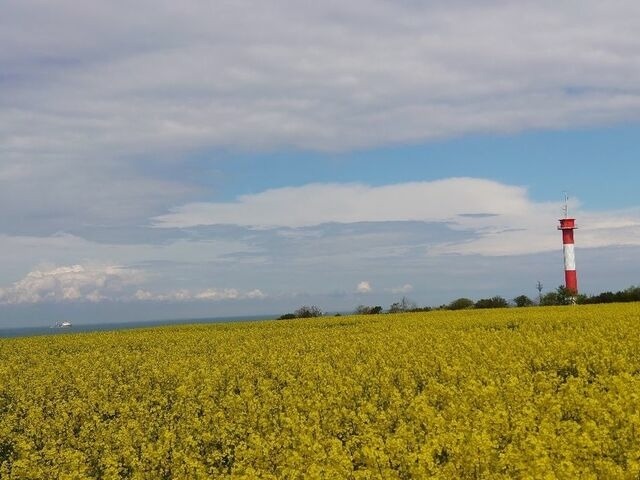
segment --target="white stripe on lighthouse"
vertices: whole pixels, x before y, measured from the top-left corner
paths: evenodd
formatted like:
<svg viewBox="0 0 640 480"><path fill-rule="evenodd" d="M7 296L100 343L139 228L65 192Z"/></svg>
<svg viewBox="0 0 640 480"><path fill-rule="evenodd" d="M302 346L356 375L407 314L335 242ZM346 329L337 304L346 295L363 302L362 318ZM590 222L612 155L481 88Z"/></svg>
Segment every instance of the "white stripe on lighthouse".
<svg viewBox="0 0 640 480"><path fill-rule="evenodd" d="M576 270L575 253L574 244L563 244L564 257L565 269L567 271Z"/></svg>

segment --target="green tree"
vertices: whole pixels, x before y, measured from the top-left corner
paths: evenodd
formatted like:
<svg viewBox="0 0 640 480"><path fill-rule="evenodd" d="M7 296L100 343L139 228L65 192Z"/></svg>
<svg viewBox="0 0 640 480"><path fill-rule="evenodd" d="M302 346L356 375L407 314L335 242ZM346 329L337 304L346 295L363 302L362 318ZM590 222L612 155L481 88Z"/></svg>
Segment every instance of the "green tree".
<svg viewBox="0 0 640 480"><path fill-rule="evenodd" d="M570 305L575 303L579 300L587 298L583 296L576 296L574 292L573 292L563 285L560 285L554 292L550 292L542 296L541 302L540 304L544 306L561 305Z"/></svg>
<svg viewBox="0 0 640 480"><path fill-rule="evenodd" d="M473 308L474 304L473 300L463 297L462 297L455 300L448 304L447 309L452 310L459 310Z"/></svg>
<svg viewBox="0 0 640 480"><path fill-rule="evenodd" d="M540 305L543 306L550 306L561 305L557 292L553 291L545 294L541 296L540 301Z"/></svg>
<svg viewBox="0 0 640 480"><path fill-rule="evenodd" d="M356 309L355 313L359 315L381 314L382 310L382 306L371 306L359 305Z"/></svg>
<svg viewBox="0 0 640 480"><path fill-rule="evenodd" d="M405 312L413 310L417 308L417 304L404 296L400 302L396 302L391 305L389 309L389 313L396 313Z"/></svg>
<svg viewBox="0 0 640 480"><path fill-rule="evenodd" d="M528 307L534 305L534 302L528 296L524 295L518 295L520 296L514 298L513 301L517 307Z"/></svg>
<svg viewBox="0 0 640 480"><path fill-rule="evenodd" d="M318 307L314 305L310 306L303 306L297 309L294 313L297 318L306 318L319 317L323 315L322 310Z"/></svg>
<svg viewBox="0 0 640 480"><path fill-rule="evenodd" d="M504 308L508 306L507 300L500 296L493 296L495 297L485 299L481 299L476 302L474 306L479 309L486 308Z"/></svg>

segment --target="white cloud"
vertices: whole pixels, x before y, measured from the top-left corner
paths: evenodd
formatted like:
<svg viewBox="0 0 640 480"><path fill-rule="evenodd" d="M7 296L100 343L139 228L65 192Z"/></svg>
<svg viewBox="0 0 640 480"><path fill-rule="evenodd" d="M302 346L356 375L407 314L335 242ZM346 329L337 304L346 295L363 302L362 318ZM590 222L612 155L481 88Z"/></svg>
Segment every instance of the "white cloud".
<svg viewBox="0 0 640 480"><path fill-rule="evenodd" d="M286 233L287 237L296 238L295 229L333 223L350 224L361 222L420 222L445 224L451 231L466 232L465 239L444 238L424 246L425 254L431 256L476 254L491 256L522 255L556 250L558 246L558 234L555 228L562 211L562 202L537 202L531 199L526 188L478 178L451 178L429 182L412 182L374 187L362 184L316 184L267 190L258 194L240 196L235 202L187 204L155 219L156 227L191 227L199 225L230 224L262 228L286 227L294 230ZM605 212L592 212L582 209L579 200L571 200L571 210L578 218L580 229L577 234L579 246L583 248L610 246L640 246L640 209ZM399 244L387 245L383 248L401 253L411 246ZM314 233L302 232L306 237Z"/></svg>
<svg viewBox="0 0 640 480"><path fill-rule="evenodd" d="M256 248L251 246L240 234L235 238L204 238L200 237L192 239L180 238L159 242L149 242L131 243L90 241L76 235L64 234L57 234L49 236L13 236L0 234L0 262L3 266L3 270L0 274L0 281L4 282L15 279L35 263L65 265L75 264L84 259L90 259L100 264L116 263L122 265L127 265L154 262L168 262L203 263L221 261L228 255L256 253ZM13 275L7 276L9 271L13 271Z"/></svg>
<svg viewBox="0 0 640 480"><path fill-rule="evenodd" d="M356 288L356 292L362 294L369 293L373 290L372 289L370 282L366 281L363 281L359 282Z"/></svg>
<svg viewBox="0 0 640 480"><path fill-rule="evenodd" d="M245 294L245 297L251 299L263 299L267 297L268 296L259 289L253 289Z"/></svg>
<svg viewBox="0 0 640 480"><path fill-rule="evenodd" d="M404 284L404 285L391 288L390 292L394 294L406 294L412 292L414 288L411 284Z"/></svg>
<svg viewBox="0 0 640 480"><path fill-rule="evenodd" d="M95 265L87 264L36 269L30 272L22 279L16 282L10 287L0 290L0 303L7 304L16 304L50 302L63 302L82 301L97 302L105 299L120 297L126 286L140 283L144 277L140 271L116 265Z"/></svg>
<svg viewBox="0 0 640 480"><path fill-rule="evenodd" d="M203 290L195 290L183 289L171 291L167 293L153 293L147 290L139 290L134 294L134 299L142 301L177 302L200 301L242 300L245 299L263 299L267 297L261 290L255 289L248 291L243 291L233 288L215 289L217 288L210 288Z"/></svg>
<svg viewBox="0 0 640 480"><path fill-rule="evenodd" d="M222 290L212 289L208 289L203 291L196 294L193 298L204 300L210 300L233 299L237 299L240 295L237 289L226 289Z"/></svg>
<svg viewBox="0 0 640 480"><path fill-rule="evenodd" d="M148 289L138 288L132 294L132 289L147 281L147 275L142 271L117 265L88 264L78 265L54 267L44 267L31 271L26 276L9 287L0 289L0 304L32 304L44 302L91 302L95 303L108 300L113 301L170 301L174 302L255 299L263 299L268 296L258 289L243 291L233 288L195 290L184 288L170 291L166 293L154 293Z"/></svg>
<svg viewBox="0 0 640 480"><path fill-rule="evenodd" d="M371 221L449 221L461 214L515 215L531 207L525 188L506 185L490 180L471 178L452 178L428 182L414 182L374 187L362 184L310 184L299 187L278 188L251 195L243 195L234 202L226 203L192 203L174 209L171 213L157 217L155 226L167 228L182 228L200 225L229 224L263 227L285 226L290 227L300 227L332 222L349 223Z"/></svg>
<svg viewBox="0 0 640 480"><path fill-rule="evenodd" d="M154 294L146 290L138 289L140 290L137 290L134 296L134 298L141 301L145 301L152 300L155 298Z"/></svg>
<svg viewBox="0 0 640 480"><path fill-rule="evenodd" d="M211 4L185 0L177 6L138 0L125 6L117 2L102 5L97 13L72 0L34 6L27 1L9 0L3 6L0 66L14 82L5 82L11 100L0 119L0 131L6 132L3 143L15 151L94 153L99 151L130 152L204 146L290 146L331 150L426 139L469 132L506 132L534 128L553 128L637 118L640 113L638 51L640 8L633 0L621 0L614 8L595 0L559 5L550 1L490 2L387 2L380 0L329 1L303 4L292 0L281 2L243 1Z"/></svg>
<svg viewBox="0 0 640 480"><path fill-rule="evenodd" d="M193 294L189 290L185 289L181 289L165 294L157 295L156 299L164 301L166 300L173 301L188 301L193 298Z"/></svg>
<svg viewBox="0 0 640 480"><path fill-rule="evenodd" d="M214 155L194 166L192 152L292 149L338 151L423 141L469 133L508 132L608 124L640 118L640 38L640 3L622 0L613 9L608 3L589 0L576 4L545 1L427 2L396 2L369 0L307 2L242 0L234 2L157 2L138 0L87 5L77 0L44 1L4 0L0 20L0 181L0 214L3 232L42 236L83 225L138 225L174 206L202 198L221 161ZM186 223L208 218L209 210L192 203ZM166 216L166 224L179 218Z"/></svg>

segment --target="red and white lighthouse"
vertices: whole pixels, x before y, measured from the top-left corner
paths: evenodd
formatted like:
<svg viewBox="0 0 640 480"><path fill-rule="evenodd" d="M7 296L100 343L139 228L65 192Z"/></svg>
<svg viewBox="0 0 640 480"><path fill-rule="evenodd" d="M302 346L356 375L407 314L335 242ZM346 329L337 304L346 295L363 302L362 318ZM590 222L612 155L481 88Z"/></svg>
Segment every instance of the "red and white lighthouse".
<svg viewBox="0 0 640 480"><path fill-rule="evenodd" d="M578 294L578 289L576 269L575 256L574 231L578 227L576 227L574 218L569 218L568 205L567 199L566 199L564 208L565 218L559 220L560 222L558 229L562 231L563 243L565 274L565 285L568 291L574 296Z"/></svg>

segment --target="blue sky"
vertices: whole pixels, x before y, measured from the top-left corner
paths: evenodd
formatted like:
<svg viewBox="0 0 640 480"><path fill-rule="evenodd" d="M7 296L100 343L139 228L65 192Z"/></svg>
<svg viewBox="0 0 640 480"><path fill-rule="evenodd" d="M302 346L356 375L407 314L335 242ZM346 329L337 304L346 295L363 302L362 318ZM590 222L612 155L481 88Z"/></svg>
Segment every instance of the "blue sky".
<svg viewBox="0 0 640 480"><path fill-rule="evenodd" d="M327 154L310 151L282 151L265 153L203 152L193 155L194 169L205 170L211 159L222 158L227 160L213 178L201 179L215 199L228 200L238 195L256 192L271 188L318 182L362 182L373 185L466 176L494 179L501 182L527 186L534 200L557 200L565 190L579 196L584 204L594 209L620 208L638 205L636 174L640 171L638 159L638 139L640 135L640 126L637 122L593 128L536 131L505 135L472 135L431 142ZM602 168L605 163L616 168ZM616 188L602 188L613 184Z"/></svg>
<svg viewBox="0 0 640 480"><path fill-rule="evenodd" d="M360 304L388 305L405 295L421 305L438 305L458 297L534 295L538 279L550 290L562 283L562 250L556 226L565 190L578 223L577 258L581 290L590 294L640 283L640 204L637 189L640 124L640 5L629 0L606 6L600 2L389 2L380 0L328 1L311 5L292 1L183 2L159 4L151 1L85 3L74 0L47 2L8 0L0 22L0 253L0 326L46 325L67 317L79 323L281 313L312 303L328 311L350 311Z"/></svg>

